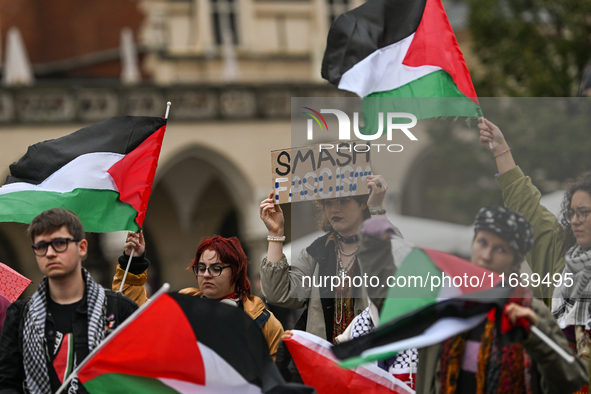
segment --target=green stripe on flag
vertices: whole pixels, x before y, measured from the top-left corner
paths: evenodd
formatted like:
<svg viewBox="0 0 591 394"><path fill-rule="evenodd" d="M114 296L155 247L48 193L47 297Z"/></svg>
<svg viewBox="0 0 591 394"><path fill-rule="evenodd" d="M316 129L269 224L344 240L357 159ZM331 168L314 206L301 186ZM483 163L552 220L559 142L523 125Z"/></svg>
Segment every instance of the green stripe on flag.
<svg viewBox="0 0 591 394"><path fill-rule="evenodd" d="M404 260L401 266L396 272L396 286L390 286L380 317L380 325L435 302L439 293L440 285L432 287L430 278L434 276L440 276L441 272L422 249L414 249Z"/></svg>
<svg viewBox="0 0 591 394"><path fill-rule="evenodd" d="M403 112L413 114L418 120L443 117L467 117L476 118L482 116L480 105L468 98L458 89L451 76L445 70L438 70L415 80L393 90L373 93L363 99L362 108L364 126L360 128L360 132L365 135L375 135L378 129L379 113L384 113L384 128L382 133L387 131L387 126L386 112ZM401 119L398 123L410 123L410 119Z"/></svg>
<svg viewBox="0 0 591 394"><path fill-rule="evenodd" d="M30 223L37 215L46 210L57 207L71 210L77 214L83 223L85 231L99 233L126 230L136 231L139 229L135 221L138 212L130 205L119 200L119 193L111 190L81 189L76 189L71 192L64 193L44 191L19 191L0 195L0 222L7 222Z"/></svg>
<svg viewBox="0 0 591 394"><path fill-rule="evenodd" d="M166 385L162 382L154 378L114 373L106 373L82 384L90 394L142 394L148 393L153 394L179 394L179 392Z"/></svg>

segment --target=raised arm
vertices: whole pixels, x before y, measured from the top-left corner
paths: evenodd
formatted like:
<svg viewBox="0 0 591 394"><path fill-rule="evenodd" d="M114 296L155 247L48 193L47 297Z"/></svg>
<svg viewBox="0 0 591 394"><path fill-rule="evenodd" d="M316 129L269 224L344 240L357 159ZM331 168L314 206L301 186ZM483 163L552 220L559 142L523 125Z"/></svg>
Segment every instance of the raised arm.
<svg viewBox="0 0 591 394"><path fill-rule="evenodd" d="M271 192L267 198L260 203L260 217L267 228L268 232L268 245L267 260L270 262L277 262L282 259L283 251L284 229L284 217L283 212L279 204L275 204L273 200L273 192Z"/></svg>
<svg viewBox="0 0 591 394"><path fill-rule="evenodd" d="M517 166L514 160L509 147L499 127L487 119L485 118L480 118L478 125L480 132L480 143L488 149L490 149L490 144L492 144L492 153L494 156L499 174L502 174Z"/></svg>
<svg viewBox="0 0 591 394"><path fill-rule="evenodd" d="M534 245L532 249L525 257L533 272L539 274L543 279L547 274L552 275L557 272L562 272L564 265L564 242L558 220L553 214L540 204L541 193L532 183L530 177L525 176L514 160L508 145L500 129L493 123L481 117L478 127L480 131L480 143L488 149L491 141L493 148L492 152L498 167L497 182L501 189L505 207L520 212L531 225L534 231ZM536 289L536 296L551 297L553 286L541 286Z"/></svg>
<svg viewBox="0 0 591 394"><path fill-rule="evenodd" d="M124 246L124 253L119 258L112 284L112 290L118 292L120 288L132 249L134 253L129 271L126 278L122 293L140 306L147 301L147 297L145 289L145 283L147 279L147 270L149 267L149 260L145 258L145 241L142 230L138 233L132 232L128 232Z"/></svg>

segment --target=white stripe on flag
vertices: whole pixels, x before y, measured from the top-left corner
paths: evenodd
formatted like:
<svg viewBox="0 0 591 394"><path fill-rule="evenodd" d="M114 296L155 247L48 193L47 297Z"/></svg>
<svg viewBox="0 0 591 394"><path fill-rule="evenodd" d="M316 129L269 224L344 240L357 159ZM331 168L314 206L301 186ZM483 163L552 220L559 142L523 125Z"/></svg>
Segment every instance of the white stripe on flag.
<svg viewBox="0 0 591 394"><path fill-rule="evenodd" d="M395 392L400 392L401 389L410 394L414 394L414 390L410 389L406 384L374 364L366 364L352 369L352 371L369 380L371 380ZM337 363L339 362L330 349L332 344L315 335L299 330L292 330L293 335L292 338L304 346L317 353Z"/></svg>
<svg viewBox="0 0 591 394"><path fill-rule="evenodd" d="M260 387L250 383L239 373L224 359L218 355L215 351L198 341L198 345L201 353L205 369L205 387L199 386L200 393L232 394L236 393L253 394L259 394L262 392ZM170 386L172 387L178 390L178 387ZM182 393L191 391L180 391ZM189 383L182 382L184 385Z"/></svg>
<svg viewBox="0 0 591 394"><path fill-rule="evenodd" d="M444 318L439 320L421 334L410 338L367 350L361 353L360 357L363 358L384 353L395 352L399 352L411 348L421 348L439 343L454 336L467 331L479 325L486 317L488 313L485 313L467 318Z"/></svg>
<svg viewBox="0 0 591 394"><path fill-rule="evenodd" d="M21 182L11 183L0 188L0 195L14 192L25 191L47 191L63 193L70 192L76 189L97 189L118 191L113 179L107 171L116 163L122 159L125 155L106 152L97 152L79 156L58 170L38 185Z"/></svg>
<svg viewBox="0 0 591 394"><path fill-rule="evenodd" d="M356 64L350 69L344 73L338 85L339 89L342 89L356 93L358 96L363 97L375 92L381 92L393 90L428 74L442 69L437 66L429 66L411 67L402 64L414 37L414 33L404 39L381 49L379 49Z"/></svg>

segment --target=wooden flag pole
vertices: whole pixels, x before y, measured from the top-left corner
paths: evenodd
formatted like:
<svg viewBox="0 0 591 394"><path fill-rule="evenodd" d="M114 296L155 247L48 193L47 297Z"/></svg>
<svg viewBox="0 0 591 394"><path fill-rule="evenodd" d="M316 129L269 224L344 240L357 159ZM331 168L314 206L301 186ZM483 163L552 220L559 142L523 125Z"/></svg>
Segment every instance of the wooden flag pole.
<svg viewBox="0 0 591 394"><path fill-rule="evenodd" d="M123 278L120 287L119 292L122 292L124 284L126 280L134 253L135 249L132 249L129 258ZM171 106L171 102L169 101L168 100L164 118L166 120L167 120L169 115L169 111Z"/></svg>

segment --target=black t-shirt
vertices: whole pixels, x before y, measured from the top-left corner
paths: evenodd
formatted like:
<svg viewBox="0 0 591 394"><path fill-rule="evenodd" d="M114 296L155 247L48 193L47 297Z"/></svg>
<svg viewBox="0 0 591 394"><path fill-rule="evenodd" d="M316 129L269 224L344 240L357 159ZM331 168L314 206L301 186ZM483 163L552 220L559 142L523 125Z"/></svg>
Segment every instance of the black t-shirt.
<svg viewBox="0 0 591 394"><path fill-rule="evenodd" d="M48 360L48 368L52 390L57 390L79 362L85 358L89 353L86 333L82 333L74 332L74 323L76 312L84 300L81 300L75 303L66 305L55 303L50 297L48 300L48 315L46 325L46 334L48 348L50 355L50 360Z"/></svg>

